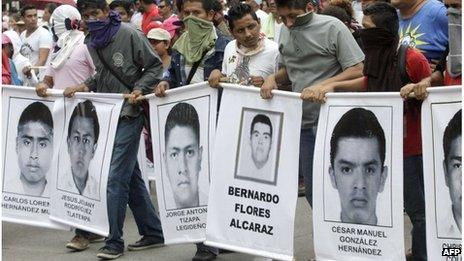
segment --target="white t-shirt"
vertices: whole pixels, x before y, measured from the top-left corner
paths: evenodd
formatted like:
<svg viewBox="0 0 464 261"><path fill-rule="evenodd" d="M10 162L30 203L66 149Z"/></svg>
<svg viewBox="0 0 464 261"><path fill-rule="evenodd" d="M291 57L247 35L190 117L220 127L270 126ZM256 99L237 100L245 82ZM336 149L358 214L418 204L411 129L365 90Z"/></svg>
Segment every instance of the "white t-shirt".
<svg viewBox="0 0 464 261"><path fill-rule="evenodd" d="M35 65L38 61L39 57L39 49L44 48L51 49L53 42L52 36L49 31L42 27L38 27L33 33L26 37L26 30L22 32L20 36L22 44L20 51L21 54L30 60L31 64Z"/></svg>
<svg viewBox="0 0 464 261"><path fill-rule="evenodd" d="M260 19L261 23L262 23L267 19L268 15L268 14L260 9L259 9L255 12L259 19Z"/></svg>
<svg viewBox="0 0 464 261"><path fill-rule="evenodd" d="M246 66L247 61L244 62L244 57L236 51L236 40L229 42L226 47L224 53L224 57L222 67L222 73L231 79L232 78L236 78L240 83L247 80L243 77L256 76L260 76L266 79L271 74L275 72L278 54L278 44L273 41L266 38L264 43L264 47L262 51L249 57L248 66Z"/></svg>

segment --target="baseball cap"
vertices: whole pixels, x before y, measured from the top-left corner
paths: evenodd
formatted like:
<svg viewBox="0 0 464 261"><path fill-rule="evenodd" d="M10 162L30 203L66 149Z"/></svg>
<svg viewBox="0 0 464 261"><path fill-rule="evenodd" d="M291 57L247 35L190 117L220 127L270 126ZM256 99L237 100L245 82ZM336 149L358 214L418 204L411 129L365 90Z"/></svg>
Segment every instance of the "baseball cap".
<svg viewBox="0 0 464 261"><path fill-rule="evenodd" d="M161 28L155 28L153 29L152 29L148 32L147 37L149 39L159 40L163 41L167 40L171 40L171 36L168 31L165 30Z"/></svg>
<svg viewBox="0 0 464 261"><path fill-rule="evenodd" d="M12 43L11 40L7 35L3 34L2 35L2 45L5 44Z"/></svg>

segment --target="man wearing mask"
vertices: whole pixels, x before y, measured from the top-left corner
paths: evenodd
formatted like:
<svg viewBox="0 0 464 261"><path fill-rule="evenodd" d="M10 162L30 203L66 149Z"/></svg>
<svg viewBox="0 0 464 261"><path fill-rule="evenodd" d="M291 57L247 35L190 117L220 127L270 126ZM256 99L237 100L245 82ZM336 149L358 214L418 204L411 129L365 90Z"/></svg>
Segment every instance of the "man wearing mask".
<svg viewBox="0 0 464 261"><path fill-rule="evenodd" d="M171 65L169 69L169 76L164 78L155 88L155 95L159 97L165 96L165 91L169 89L190 84L202 82L208 79L212 71L216 69L221 71L224 54L224 50L230 39L224 35L214 27L213 20L215 13L215 0L186 0L183 4L180 12L183 16L183 22L186 27L186 31L181 35L172 48ZM209 247L203 244L197 244L197 251L192 261L206 261L215 259L219 252L217 248Z"/></svg>
<svg viewBox="0 0 464 261"><path fill-rule="evenodd" d="M273 97L271 91L291 80L293 92L306 92L318 97L322 87L332 82L357 78L362 75L364 55L346 26L336 18L315 14L313 5L307 0L276 0L277 10L285 26L281 30L279 49L283 68L266 78L261 88L261 96L266 99ZM320 104L315 103L306 99L303 103L303 112L300 143L299 174L304 177L306 199L312 206L312 165L318 116Z"/></svg>
<svg viewBox="0 0 464 261"><path fill-rule="evenodd" d="M67 97L73 97L75 92L91 91L105 93L127 93L127 98L122 107L114 141L114 147L108 176L107 191L107 201L109 225L109 232L105 246L100 249L97 257L104 259L114 259L119 257L124 253L123 228L127 205L131 208L140 234L142 238L134 244L128 245L128 249L133 251L154 247L162 246L164 242L160 221L152 204L137 162L137 154L143 122L143 118L137 98L150 92L162 76L162 67L160 59L153 51L147 38L129 24L122 23L118 14L110 10L105 0L77 0L77 7L89 31L87 46L96 68L97 73L78 85L66 88L63 94Z"/></svg>
<svg viewBox="0 0 464 261"><path fill-rule="evenodd" d="M158 85L155 90L156 96L164 96L165 91L169 89L190 84L202 82L208 79L212 71L216 69L221 70L224 53L224 50L230 39L222 34L219 30L216 30L212 21L215 13L214 8L214 0L188 0L184 3L183 10L183 22L186 26L186 30L174 44L173 49L171 65L169 71L169 77L164 78Z"/></svg>
<svg viewBox="0 0 464 261"><path fill-rule="evenodd" d="M403 58L401 54L403 47L398 49L398 16L394 7L387 3L377 2L368 6L364 11L363 24L364 28L361 32L361 38L366 56L363 77L349 81L330 83L323 87L322 94L318 97L313 97L308 93L303 92L302 96L320 102L324 102L326 92L341 91L395 92L400 91L403 98L407 99L412 88L408 85L403 86L409 82L416 83L432 74L427 60L421 52L411 48L407 48ZM421 135L421 123L420 114L421 102L416 99L405 100L404 109L404 118L405 134L403 140L404 202L404 207L413 225L412 236L412 260L427 260L425 234L425 203L423 181ZM400 68L401 60L404 60L405 68ZM402 71L406 71L407 77L402 76Z"/></svg>

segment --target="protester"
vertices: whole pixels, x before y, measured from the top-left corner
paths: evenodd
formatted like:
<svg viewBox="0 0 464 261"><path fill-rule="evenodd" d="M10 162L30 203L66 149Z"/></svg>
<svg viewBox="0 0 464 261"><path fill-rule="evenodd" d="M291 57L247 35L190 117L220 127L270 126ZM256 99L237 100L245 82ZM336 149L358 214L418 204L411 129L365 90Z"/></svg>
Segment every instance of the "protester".
<svg viewBox="0 0 464 261"><path fill-rule="evenodd" d="M163 72L166 73L171 63L171 58L169 54L171 36L170 36L169 32L161 28L154 28L156 29L151 29L147 35L147 37L154 51L158 54L161 59L163 66Z"/></svg>
<svg viewBox="0 0 464 261"><path fill-rule="evenodd" d="M389 3L377 2L370 5L364 10L363 25L365 29L360 33L366 55L363 77L349 81L330 83L324 86L322 93L344 90L353 91L366 90L370 92L409 92L410 86L405 84L412 82L416 83L432 74L425 55L414 49L408 47L403 58L401 54L402 49L398 47L398 16L396 10ZM404 106L404 123L405 129L403 154L404 158L403 166L404 174L404 207L413 225L412 236L412 254L414 260L426 260L425 215L425 205L422 164L421 131L421 123L420 114L421 102L417 100L407 100ZM324 102L324 94L312 100ZM403 59L406 68L399 68ZM304 98L309 98L304 92Z"/></svg>
<svg viewBox="0 0 464 261"><path fill-rule="evenodd" d="M133 14L131 18L130 23L134 25L136 29L142 30L141 29L142 16L140 4L140 0L133 0L133 10L132 12Z"/></svg>
<svg viewBox="0 0 464 261"><path fill-rule="evenodd" d="M164 23L166 20L170 19L177 18L177 15L173 13L173 4L172 0L161 0L158 5L159 13L161 17L162 22Z"/></svg>
<svg viewBox="0 0 464 261"><path fill-rule="evenodd" d="M227 22L224 16L223 8L220 2L218 1L214 1L214 6L213 10L215 11L215 14L213 18L213 23L215 27L225 35L229 37L232 37L232 35L228 27Z"/></svg>
<svg viewBox="0 0 464 261"><path fill-rule="evenodd" d="M66 88L64 92L65 96L72 97L75 92L90 91L108 93L128 93L121 112L114 141L114 146L108 178L107 191L107 200L109 224L109 232L105 246L100 249L97 257L105 259L114 259L120 257L124 251L124 243L122 236L127 203L131 209L142 238L134 244L128 245L128 250L134 251L163 245L164 241L160 221L152 204L137 162L137 154L143 122L142 112L137 100L143 95L150 92L162 75L162 63L152 50L147 38L131 26L121 22L118 14L110 10L105 0L77 0L77 6L88 27L89 33L88 49L96 67L97 73L81 84ZM126 73L124 75L120 74L120 70Z"/></svg>
<svg viewBox="0 0 464 261"><path fill-rule="evenodd" d="M178 3L181 8L180 12L183 17L183 22L186 26L186 30L173 46L172 60L169 70L169 76L164 78L155 88L155 95L159 97L165 96L165 91L169 89L194 83L198 83L207 80L214 69L221 70L224 54L224 50L230 39L224 35L214 27L213 20L215 13L214 9L216 0L187 0L182 3ZM203 244L197 244L197 251L192 261L206 261L215 259L219 252L218 248L209 247Z"/></svg>
<svg viewBox="0 0 464 261"><path fill-rule="evenodd" d="M22 19L21 15L18 13L10 15L9 24L10 30L12 30L16 32L19 35L26 29L24 21Z"/></svg>
<svg viewBox="0 0 464 261"><path fill-rule="evenodd" d="M355 26L352 26L352 20L346 11L346 10L338 6L330 5L329 5L320 13L322 14L332 16L337 18L345 24L348 28L349 29L360 48L362 49L362 42L360 36L360 28L356 28Z"/></svg>
<svg viewBox="0 0 464 261"><path fill-rule="evenodd" d="M262 10L261 11L260 6L262 2L262 0L246 0L245 2L252 7L252 9L256 14L260 20L260 22L263 22L268 16L268 14Z"/></svg>
<svg viewBox="0 0 464 261"><path fill-rule="evenodd" d="M263 21L261 21L262 31L268 39L275 41L277 44L279 41L279 39L281 28L283 24L281 19L277 12L277 10L275 0L268 0L269 8L270 12L268 16L268 18Z"/></svg>
<svg viewBox="0 0 464 261"><path fill-rule="evenodd" d="M345 25L336 18L315 14L313 5L308 0L276 0L278 14L282 17L284 25L282 28L279 42L281 59L284 67L267 78L261 88L261 96L267 99L272 97L272 90L277 89L278 85L292 80L292 91L310 93L310 95L317 95L321 88L327 84L336 81L353 79L361 76L362 72L364 56L351 34ZM300 161L299 171L304 177L307 201L312 205L312 163L317 122L320 104L304 100L303 105L303 114L300 141Z"/></svg>
<svg viewBox="0 0 464 261"><path fill-rule="evenodd" d="M222 71L217 69L212 72L209 78L209 82L212 87L218 87L221 78L227 77L228 82L259 87L263 84L265 78L274 72L277 60L278 52L278 45L260 34L260 26L258 18L256 14L248 4L239 4L230 8L228 15L229 26L233 35L236 40L229 42L225 48L222 66Z"/></svg>
<svg viewBox="0 0 464 261"><path fill-rule="evenodd" d="M448 49L443 55L435 70L430 77L425 78L418 83L409 85L402 94L403 97L407 98L412 91L417 99L425 99L427 95L427 88L432 86L453 85L462 85L462 14L461 16L462 8L462 3L458 0L445 0L445 4L447 5L448 13L449 47Z"/></svg>
<svg viewBox="0 0 464 261"><path fill-rule="evenodd" d="M184 17L183 22L186 26L186 30L173 46L172 61L169 70L169 77L165 77L158 85L155 90L157 96L164 96L167 89L200 82L207 80L214 69L221 69L225 48L230 39L215 28L212 22L215 12L213 9L215 0L187 0L184 4L183 9ZM193 66L198 68L192 72Z"/></svg>
<svg viewBox="0 0 464 261"><path fill-rule="evenodd" d="M119 13L122 22L130 23L132 16L132 4L131 0L115 0L111 2L109 6L111 10L113 10Z"/></svg>
<svg viewBox="0 0 464 261"><path fill-rule="evenodd" d="M3 35L7 36L11 41L8 54L10 67L12 75L12 84L20 86L22 85L29 86L34 86L37 81L37 78L30 74L27 75L22 72L28 71L28 67L32 65L29 60L20 54L21 41L18 35L15 31L10 30L3 33Z"/></svg>
<svg viewBox="0 0 464 261"><path fill-rule="evenodd" d="M54 3L47 3L44 7L44 12L42 18L42 27L43 27L49 31L51 30L50 18L53 12L57 7L58 6Z"/></svg>
<svg viewBox="0 0 464 261"><path fill-rule="evenodd" d="M161 18L159 14L159 10L157 6L154 2L153 0L141 0L140 3L140 8L142 15L141 28L144 34L146 35L149 31L150 30L148 27L151 22L157 20L161 20Z"/></svg>
<svg viewBox="0 0 464 261"><path fill-rule="evenodd" d="M12 42L11 41L6 35L2 35L2 84L11 84L12 81L11 76L11 71L9 63L8 52L8 44Z"/></svg>
<svg viewBox="0 0 464 261"><path fill-rule="evenodd" d="M21 15L25 22L26 30L22 32L20 36L22 41L21 54L30 60L31 64L34 66L44 66L49 56L52 45L52 37L50 33L44 28L38 26L37 15L37 11L36 7L29 5L25 5L21 10ZM41 78L37 72L35 73ZM27 75L29 72L25 72Z"/></svg>
<svg viewBox="0 0 464 261"><path fill-rule="evenodd" d="M443 3L437 0L392 0L391 2L393 6L399 10L399 26L400 42L404 44L408 44L410 47L419 49L429 61L433 70L447 47L448 41L448 20L446 14L446 9Z"/></svg>

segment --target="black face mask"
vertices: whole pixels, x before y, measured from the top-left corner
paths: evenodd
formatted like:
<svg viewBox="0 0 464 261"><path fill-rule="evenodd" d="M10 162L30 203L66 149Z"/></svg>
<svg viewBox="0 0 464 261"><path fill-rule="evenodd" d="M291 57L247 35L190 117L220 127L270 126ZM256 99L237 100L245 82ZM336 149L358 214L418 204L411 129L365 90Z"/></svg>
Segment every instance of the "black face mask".
<svg viewBox="0 0 464 261"><path fill-rule="evenodd" d="M298 16L295 20L293 27L296 27L304 25L310 22L313 16L313 12L309 12Z"/></svg>

